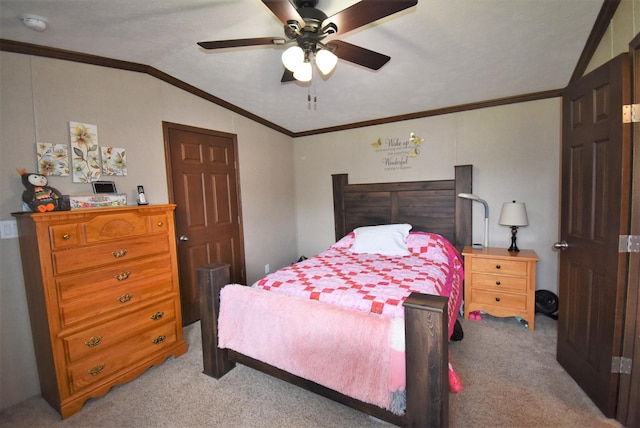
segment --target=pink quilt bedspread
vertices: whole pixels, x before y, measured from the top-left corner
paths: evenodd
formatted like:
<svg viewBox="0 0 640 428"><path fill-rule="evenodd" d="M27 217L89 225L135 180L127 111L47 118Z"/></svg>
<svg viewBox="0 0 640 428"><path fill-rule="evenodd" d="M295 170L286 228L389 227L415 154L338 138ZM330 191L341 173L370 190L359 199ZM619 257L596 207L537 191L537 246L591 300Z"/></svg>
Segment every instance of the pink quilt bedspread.
<svg viewBox="0 0 640 428"><path fill-rule="evenodd" d="M461 256L449 242L439 235L414 232L407 239L410 256L387 256L350 252L354 236L349 234L323 252L309 259L284 268L266 276L251 287L226 287L222 290L219 323L219 347L232 349L351 396L401 414L403 403L396 401L399 393L404 394L406 375L404 360L404 311L402 303L413 292L448 296L448 329L451 336L461 303L463 268ZM339 351L346 343L355 343L364 338L370 348L360 345ZM272 299L277 294L285 294L296 299ZM458 377L449 365L450 384ZM297 311L304 311L294 322L290 315ZM324 338L318 344L309 340L317 336ZM361 376L344 375L358 372ZM368 333L362 334L367 323ZM283 325L295 325L285 329ZM372 350L373 342L378 348Z"/></svg>
<svg viewBox="0 0 640 428"><path fill-rule="evenodd" d="M405 317L402 304L412 291L449 297L448 311L449 315L448 326L450 336L453 332L454 325L461 303L463 268L461 257L455 248L445 239L439 235L413 231L406 240L411 256L387 256L350 252L354 234L349 234L323 252L309 259L281 269L267 276L255 283L254 287L294 296L312 299L350 309L375 313L398 318Z"/></svg>

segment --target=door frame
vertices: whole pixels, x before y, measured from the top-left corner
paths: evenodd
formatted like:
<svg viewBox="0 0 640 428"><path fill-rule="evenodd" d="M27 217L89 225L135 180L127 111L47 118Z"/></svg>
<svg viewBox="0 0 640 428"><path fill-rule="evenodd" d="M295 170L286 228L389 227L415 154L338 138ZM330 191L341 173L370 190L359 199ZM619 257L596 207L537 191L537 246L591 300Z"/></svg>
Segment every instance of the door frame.
<svg viewBox="0 0 640 428"><path fill-rule="evenodd" d="M628 257L627 276L627 290L622 349L621 357L630 359L632 363L631 374L621 374L618 394L618 405L616 419L626 426L640 426L640 339L636 339L640 331L640 252L630 252ZM632 146L630 202L630 215L629 234L640 236L640 122L634 122L632 126ZM634 105L640 103L640 32L629 44L629 48L632 77L632 94L631 101Z"/></svg>

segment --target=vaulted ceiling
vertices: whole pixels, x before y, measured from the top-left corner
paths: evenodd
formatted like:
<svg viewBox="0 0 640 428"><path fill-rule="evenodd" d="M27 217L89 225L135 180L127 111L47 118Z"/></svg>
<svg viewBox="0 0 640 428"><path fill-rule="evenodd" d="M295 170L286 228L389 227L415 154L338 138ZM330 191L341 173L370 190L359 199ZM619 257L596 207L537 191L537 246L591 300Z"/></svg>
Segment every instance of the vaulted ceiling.
<svg viewBox="0 0 640 428"><path fill-rule="evenodd" d="M257 0L0 0L0 39L42 46L144 65L212 96L227 106L260 119L269 125L293 136L325 129L337 129L343 126L487 101L560 90L568 84L585 48L603 5L603 0L418 0L417 5L344 34L339 32L326 40L337 39L390 56L391 60L376 71L340 59L334 72L325 78L316 73L310 85L297 82L280 83L284 68L281 61L283 46L259 46L207 51L195 44L202 41L264 37L285 37L282 24L264 3ZM47 19L47 31L37 32L25 27L18 16L26 13L39 15ZM317 7L330 16L357 2L352 0L319 0Z"/></svg>

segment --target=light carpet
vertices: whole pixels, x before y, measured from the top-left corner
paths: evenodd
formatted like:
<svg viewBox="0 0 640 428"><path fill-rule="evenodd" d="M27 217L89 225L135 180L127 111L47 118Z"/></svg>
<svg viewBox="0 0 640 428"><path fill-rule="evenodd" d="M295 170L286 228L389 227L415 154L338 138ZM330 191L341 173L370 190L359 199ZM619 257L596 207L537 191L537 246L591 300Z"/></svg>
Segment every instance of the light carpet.
<svg viewBox="0 0 640 428"><path fill-rule="evenodd" d="M387 427L391 425L244 366L238 366L219 381L202 374L200 326L198 321L183 330L190 350L178 359L170 358L160 366L152 368L134 381L114 388L104 397L87 401L80 412L64 420L38 395L0 412L0 426L9 428L36 427L167 427L171 428L222 427ZM535 332L528 331L514 319L485 316L481 321L463 320L464 340L450 344L451 358L465 388L461 393L450 395L450 427L621 427L616 421L606 418L555 360L556 336L556 321L537 314Z"/></svg>

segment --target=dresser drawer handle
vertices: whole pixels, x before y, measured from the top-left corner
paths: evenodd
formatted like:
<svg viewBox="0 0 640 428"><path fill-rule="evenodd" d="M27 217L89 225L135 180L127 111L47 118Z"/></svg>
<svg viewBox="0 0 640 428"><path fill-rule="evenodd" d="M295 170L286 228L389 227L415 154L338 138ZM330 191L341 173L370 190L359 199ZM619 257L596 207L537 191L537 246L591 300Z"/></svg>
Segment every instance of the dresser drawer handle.
<svg viewBox="0 0 640 428"><path fill-rule="evenodd" d="M105 368L105 364L101 364L97 366L96 366L93 368L88 370L88 372L91 376L95 376L101 373Z"/></svg>
<svg viewBox="0 0 640 428"><path fill-rule="evenodd" d="M501 281L497 281L495 282L497 286L500 286L501 285Z"/></svg>
<svg viewBox="0 0 640 428"><path fill-rule="evenodd" d="M131 300L133 296L132 294L125 294L118 298L118 299L121 303L125 303Z"/></svg>
<svg viewBox="0 0 640 428"><path fill-rule="evenodd" d="M69 240L71 237L71 235L67 233L66 233L61 237L65 240Z"/></svg>
<svg viewBox="0 0 640 428"><path fill-rule="evenodd" d="M93 335L89 340L85 342L85 345L88 347L94 347L100 344L102 339L102 336L94 337Z"/></svg>
<svg viewBox="0 0 640 428"><path fill-rule="evenodd" d="M161 227L165 224L164 223L160 221L160 222L157 223L158 228L159 227Z"/></svg>
<svg viewBox="0 0 640 428"><path fill-rule="evenodd" d="M501 269L501 265L497 264L499 265L496 265L496 269Z"/></svg>
<svg viewBox="0 0 640 428"><path fill-rule="evenodd" d="M157 345L162 343L166 340L166 336L162 335L160 336L157 337L157 338L153 340L153 343Z"/></svg>
<svg viewBox="0 0 640 428"><path fill-rule="evenodd" d="M116 273L115 277L118 281L122 281L128 279L131 273L132 272L121 272L117 274Z"/></svg>
<svg viewBox="0 0 640 428"><path fill-rule="evenodd" d="M124 256L127 254L128 250L126 249L117 249L112 252L112 254L115 258L119 258Z"/></svg>
<svg viewBox="0 0 640 428"><path fill-rule="evenodd" d="M156 321L162 319L164 315L164 312L158 311L160 312L157 312L153 315L151 317L152 320Z"/></svg>
<svg viewBox="0 0 640 428"><path fill-rule="evenodd" d="M495 300L496 302L500 302L501 301L500 297L496 297Z"/></svg>

